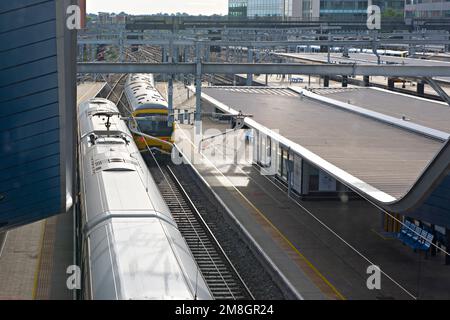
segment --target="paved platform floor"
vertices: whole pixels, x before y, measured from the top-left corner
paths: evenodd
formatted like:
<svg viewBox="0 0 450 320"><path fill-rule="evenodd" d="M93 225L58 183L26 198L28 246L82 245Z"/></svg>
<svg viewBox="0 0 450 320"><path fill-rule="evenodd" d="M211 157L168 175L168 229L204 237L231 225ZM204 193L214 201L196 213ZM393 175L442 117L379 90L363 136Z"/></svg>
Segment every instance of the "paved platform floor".
<svg viewBox="0 0 450 320"><path fill-rule="evenodd" d="M212 188L227 204L240 222L265 250L267 254L303 296L307 299L446 299L450 298L450 270L448 266L443 265L443 255L425 258L394 239L385 237L381 231L381 213L375 208L364 200L338 201L295 201L289 198L281 185L270 177L262 176L257 168L249 164L227 164L209 160L195 152L187 151L193 146L187 137L192 137L192 127L182 124L177 141L187 154L195 159L195 166ZM234 153L230 148L230 143L217 137L214 142L202 143L202 152L210 157L219 153ZM372 264L379 266L384 273L381 280L381 290L368 290L366 283L368 278L367 269ZM225 125L204 120L204 131L213 127L223 130ZM210 147L216 150L211 152Z"/></svg>
<svg viewBox="0 0 450 320"><path fill-rule="evenodd" d="M102 82L86 82L79 84L77 87L77 103L79 104L88 100L95 96L100 90L104 85L104 83Z"/></svg>
<svg viewBox="0 0 450 320"><path fill-rule="evenodd" d="M35 294L36 272L39 261L39 255L41 247L42 234L44 223L41 221L8 232L4 240L4 245L0 257L0 300L28 300L33 299Z"/></svg>

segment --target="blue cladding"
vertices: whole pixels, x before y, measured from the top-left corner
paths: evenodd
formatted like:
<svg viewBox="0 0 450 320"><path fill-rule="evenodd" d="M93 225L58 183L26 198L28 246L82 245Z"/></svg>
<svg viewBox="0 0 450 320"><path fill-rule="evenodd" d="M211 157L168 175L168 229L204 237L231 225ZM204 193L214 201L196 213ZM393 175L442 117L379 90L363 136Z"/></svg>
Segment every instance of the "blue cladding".
<svg viewBox="0 0 450 320"><path fill-rule="evenodd" d="M52 199L59 196L59 186L45 190L36 191L32 194L28 194L28 196L22 196L18 195L17 197L11 197L10 201L0 204L0 211L5 214L8 214L13 212L17 212L18 206L22 207L18 210L23 210L23 208L32 208L36 205L45 202L49 199Z"/></svg>
<svg viewBox="0 0 450 320"><path fill-rule="evenodd" d="M37 220L35 219L44 219L54 214L50 212L57 212L60 208L59 204L55 205L60 195L55 195L55 198L47 199L41 202L28 207L24 207L24 211L27 210L28 212L33 211L33 214L26 214L22 215L20 211L10 212L4 215L9 223L15 226L22 224L32 222Z"/></svg>
<svg viewBox="0 0 450 320"><path fill-rule="evenodd" d="M37 191L35 190L46 190L54 187L60 185L59 179L59 175L55 175L54 177L45 177L45 179L31 182L26 181L28 184L19 185L18 183L14 183L11 189L4 188L6 189L2 189L2 193L6 190L11 192L11 196L4 200L5 204L6 203L13 200L16 196L27 195Z"/></svg>
<svg viewBox="0 0 450 320"><path fill-rule="evenodd" d="M443 180L418 209L411 214L407 214L413 217L433 224L446 227L450 229L450 175L447 175Z"/></svg>
<svg viewBox="0 0 450 320"><path fill-rule="evenodd" d="M44 91L58 87L58 81L56 73L51 74L47 74L45 70L42 70L44 74L40 77L2 87L0 87L0 102L5 102L19 98L39 92Z"/></svg>
<svg viewBox="0 0 450 320"><path fill-rule="evenodd" d="M54 4L51 0L46 2L42 3L3 13L2 16L3 23L0 26L0 33L9 32L22 29L26 27L32 26L46 22L55 20L55 15L50 14L48 13L55 12L54 8Z"/></svg>
<svg viewBox="0 0 450 320"><path fill-rule="evenodd" d="M15 0L13 1L4 1L0 2L0 14L6 13L11 11L20 10L24 8L30 8L33 6L45 3L53 2L53 0Z"/></svg>
<svg viewBox="0 0 450 320"><path fill-rule="evenodd" d="M60 116L58 92L58 69L56 37L56 0L16 0L12 1L0 1L0 196L0 230L46 218L61 212L64 187L61 185L60 126Z"/></svg>
<svg viewBox="0 0 450 320"><path fill-rule="evenodd" d="M14 145L11 144L9 147L11 150L14 146L16 152L19 153L27 151L29 148L29 146L38 146L45 145L51 143L59 143L59 131L53 128L53 130L16 141ZM10 150L4 149L5 153Z"/></svg>
<svg viewBox="0 0 450 320"><path fill-rule="evenodd" d="M0 119L0 128L2 128L2 131L10 130L15 128L20 127L33 123L58 116L59 114L59 108L58 104L50 104L52 105L38 106L31 110Z"/></svg>
<svg viewBox="0 0 450 320"><path fill-rule="evenodd" d="M2 43L2 51L7 50L14 49L18 47L24 47L32 43L36 43L41 41L55 38L56 32L55 21L47 21L33 26L29 26L18 30L14 30L10 32L4 34L0 34L0 43ZM1 22L3 26L3 19ZM51 14L55 12L49 12Z"/></svg>
<svg viewBox="0 0 450 320"><path fill-rule="evenodd" d="M54 118L48 119L34 123L29 124L21 127L6 131L0 131L0 141L2 145L10 144L11 147L13 147L12 141L13 143L17 140L25 139L33 135L37 135L46 132L50 129L58 128L59 124L59 118ZM0 163L1 166L1 160Z"/></svg>
<svg viewBox="0 0 450 320"><path fill-rule="evenodd" d="M7 68L0 71L0 87L5 87L13 85L20 82L42 76L42 73L51 74L57 72L56 66L57 60L56 56L46 58L42 59L36 61L21 65Z"/></svg>
<svg viewBox="0 0 450 320"><path fill-rule="evenodd" d="M25 176L23 173L21 178L26 178L26 184L33 184L48 178L49 177L54 177L59 175L59 162L52 165L50 161L47 163L42 162L42 168L38 171L32 171L27 173ZM15 188L19 187L23 187L16 179L21 176L17 176L13 178L15 179L10 179L2 181L0 185L0 190L9 191ZM7 201L1 201L0 207L3 203Z"/></svg>
<svg viewBox="0 0 450 320"><path fill-rule="evenodd" d="M27 46L27 50L24 50L21 48L10 50L4 52L0 52L0 70L31 62L49 57L54 56L56 49L56 44L54 39L44 41L40 42ZM31 52L35 53L32 55L28 54Z"/></svg>
<svg viewBox="0 0 450 320"><path fill-rule="evenodd" d="M59 154L55 154L39 159L41 161L34 161L30 163L14 167L14 169L5 170L1 172L2 176L5 180L0 181L0 192L7 190L7 186L11 184L11 181L15 182L15 179L19 176L23 176L30 175L34 173L44 169L50 166L57 166L59 163Z"/></svg>
<svg viewBox="0 0 450 320"><path fill-rule="evenodd" d="M59 152L59 144L55 143L50 143L44 146L30 146L29 150L8 156L2 157L2 160L0 162L0 170L11 168L16 166L21 165L35 161L40 161L41 158L47 155L52 155ZM3 180L3 176L0 180L4 181Z"/></svg>
<svg viewBox="0 0 450 320"><path fill-rule="evenodd" d="M0 102L0 118L15 114L19 114L27 111L32 110L37 107L44 106L49 104L53 104L58 102L58 93L56 87L55 89L51 89L38 93L20 98L18 98L13 101L4 102ZM35 101L40 101L41 105L37 105Z"/></svg>

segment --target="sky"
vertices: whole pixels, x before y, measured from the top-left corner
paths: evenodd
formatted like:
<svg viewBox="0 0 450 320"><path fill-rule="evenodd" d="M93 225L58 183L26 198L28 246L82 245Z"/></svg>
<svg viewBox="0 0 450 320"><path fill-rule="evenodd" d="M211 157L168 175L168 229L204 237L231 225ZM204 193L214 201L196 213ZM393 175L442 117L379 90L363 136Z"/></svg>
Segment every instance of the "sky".
<svg viewBox="0 0 450 320"><path fill-rule="evenodd" d="M184 12L195 15L227 14L227 10L228 0L87 0L87 13L108 12L113 12L118 13L123 11L129 14L143 14L170 13Z"/></svg>

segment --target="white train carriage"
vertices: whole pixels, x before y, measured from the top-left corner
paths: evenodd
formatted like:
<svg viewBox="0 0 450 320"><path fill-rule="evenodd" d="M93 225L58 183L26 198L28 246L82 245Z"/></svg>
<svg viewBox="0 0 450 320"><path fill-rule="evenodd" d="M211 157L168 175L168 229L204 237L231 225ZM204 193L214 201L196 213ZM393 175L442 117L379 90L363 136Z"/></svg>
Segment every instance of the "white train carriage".
<svg viewBox="0 0 450 320"><path fill-rule="evenodd" d="M83 291L83 297L87 299L115 300L144 299L212 299L210 292L184 240L178 230L175 222L140 154L124 121L120 119L119 111L112 102L104 99L93 99L80 106L79 115L80 154L81 208Z"/></svg>

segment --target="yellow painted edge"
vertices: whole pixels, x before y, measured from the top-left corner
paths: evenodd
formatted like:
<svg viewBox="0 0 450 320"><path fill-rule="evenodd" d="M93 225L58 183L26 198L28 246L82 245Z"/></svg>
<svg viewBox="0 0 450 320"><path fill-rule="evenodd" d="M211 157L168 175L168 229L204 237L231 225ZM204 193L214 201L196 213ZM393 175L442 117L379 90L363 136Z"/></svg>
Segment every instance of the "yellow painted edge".
<svg viewBox="0 0 450 320"><path fill-rule="evenodd" d="M42 255L43 245L45 233L46 223L47 225L47 221L46 219L43 223L42 221L41 229L41 233L40 242L37 265L35 270L34 277L34 281L32 297L33 300L36 300L38 284L39 275L40 271Z"/></svg>
<svg viewBox="0 0 450 320"><path fill-rule="evenodd" d="M303 255L292 243L265 215L249 200L238 190L239 193L254 210L276 231L288 244L306 263L316 274L321 280L325 282L338 297L342 300L346 300L346 298L338 291L336 287L332 285L328 279Z"/></svg>
<svg viewBox="0 0 450 320"><path fill-rule="evenodd" d="M134 111L132 115L135 117L139 117L140 114L155 114L164 115L168 115L168 109L141 109Z"/></svg>

